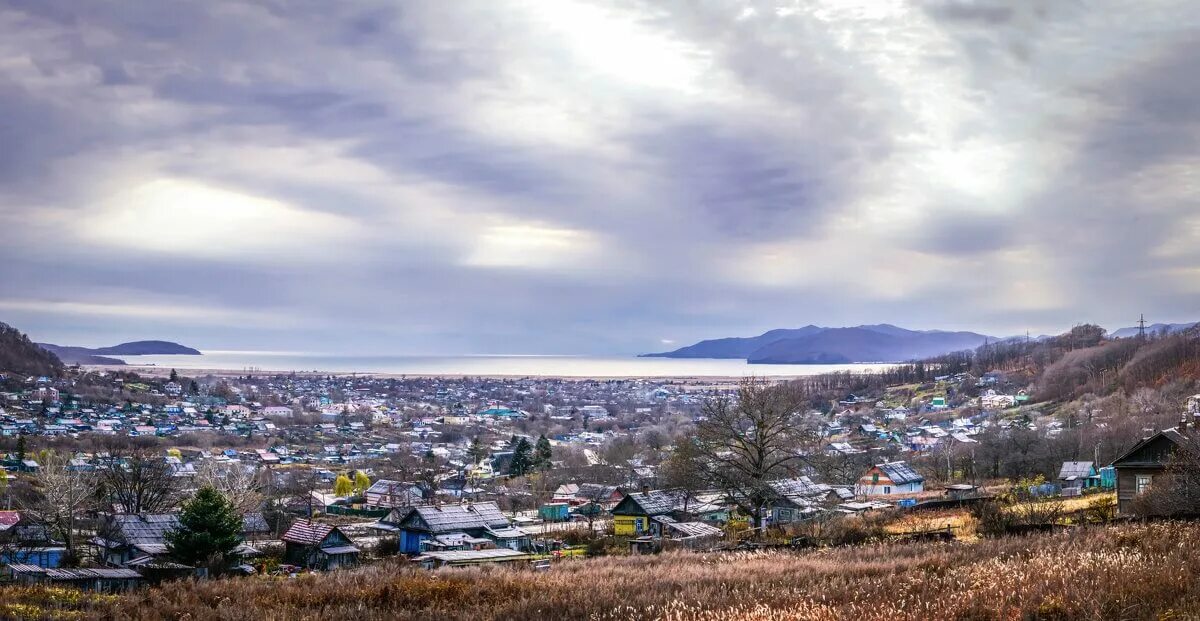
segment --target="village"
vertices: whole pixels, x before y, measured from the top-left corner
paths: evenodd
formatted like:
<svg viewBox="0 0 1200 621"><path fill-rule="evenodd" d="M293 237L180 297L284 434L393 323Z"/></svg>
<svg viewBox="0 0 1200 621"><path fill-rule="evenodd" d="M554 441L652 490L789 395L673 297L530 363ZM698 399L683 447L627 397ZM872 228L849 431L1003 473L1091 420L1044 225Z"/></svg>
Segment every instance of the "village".
<svg viewBox="0 0 1200 621"><path fill-rule="evenodd" d="M1200 422L1200 394L1180 405L1175 427L1119 432L1099 402L1074 411L1043 412L1030 398L1030 384L1002 373L937 375L915 384L844 394L788 416L807 431L796 438L794 466L759 477L755 486L715 485L688 447L688 435L713 423L712 403L736 403L749 395L745 381L375 378L364 376L145 377L77 369L60 378L7 376L0 380L0 428L4 475L0 489L0 563L4 580L16 583L54 583L108 591L211 573L285 576L339 570L399 556L424 569L501 563L542 569L588 556L741 549L766 545L826 545L854 537L830 538L835 525L869 524L891 537L971 537L995 526L979 507L1007 499L1007 514L1028 513L1004 528L1045 528L1085 519L1116 520L1136 513L1135 501L1167 467L1171 447L1189 437ZM219 563L181 563L170 542L190 498L205 486L220 491L236 509L241 523L236 543ZM1089 459L1063 457L1065 447L1087 439Z"/></svg>

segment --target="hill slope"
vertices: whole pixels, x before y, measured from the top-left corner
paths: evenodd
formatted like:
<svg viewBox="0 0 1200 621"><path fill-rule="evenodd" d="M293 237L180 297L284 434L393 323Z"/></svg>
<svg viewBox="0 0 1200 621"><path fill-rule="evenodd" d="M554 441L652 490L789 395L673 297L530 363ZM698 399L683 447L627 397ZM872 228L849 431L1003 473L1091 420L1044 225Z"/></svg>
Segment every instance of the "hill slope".
<svg viewBox="0 0 1200 621"><path fill-rule="evenodd" d="M63 362L53 353L45 350L29 340L27 336L0 321L0 372L9 372L24 375L58 375L63 369Z"/></svg>
<svg viewBox="0 0 1200 621"><path fill-rule="evenodd" d="M826 330L826 328L810 325L796 329L776 329L755 337L735 337L705 340L670 352L645 354L641 357L733 359L744 359L757 350L778 340L808 336Z"/></svg>
<svg viewBox="0 0 1200 621"><path fill-rule="evenodd" d="M198 350L175 343L166 341L149 340L130 342L108 347L90 348L39 343L39 346L54 353L63 361L69 364L123 365L124 361L110 356L153 355L201 355Z"/></svg>
<svg viewBox="0 0 1200 621"><path fill-rule="evenodd" d="M846 328L829 328L812 326L791 330L773 330L756 337L706 340L674 351L647 355L657 357L680 358L740 358L754 364L836 364L860 362L897 362L929 357L976 348L993 337L970 332L920 331L908 330L887 323Z"/></svg>

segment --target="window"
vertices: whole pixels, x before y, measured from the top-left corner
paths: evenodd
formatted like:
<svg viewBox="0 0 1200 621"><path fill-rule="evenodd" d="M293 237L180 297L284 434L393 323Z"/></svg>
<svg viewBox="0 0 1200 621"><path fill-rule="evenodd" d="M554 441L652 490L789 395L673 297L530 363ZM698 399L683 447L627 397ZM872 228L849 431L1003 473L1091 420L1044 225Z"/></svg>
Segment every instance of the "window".
<svg viewBox="0 0 1200 621"><path fill-rule="evenodd" d="M890 494L891 492L891 487L889 486L884 486L884 494Z"/></svg>
<svg viewBox="0 0 1200 621"><path fill-rule="evenodd" d="M1141 494L1148 490L1151 484L1152 479L1152 475L1136 475L1135 481L1136 493Z"/></svg>

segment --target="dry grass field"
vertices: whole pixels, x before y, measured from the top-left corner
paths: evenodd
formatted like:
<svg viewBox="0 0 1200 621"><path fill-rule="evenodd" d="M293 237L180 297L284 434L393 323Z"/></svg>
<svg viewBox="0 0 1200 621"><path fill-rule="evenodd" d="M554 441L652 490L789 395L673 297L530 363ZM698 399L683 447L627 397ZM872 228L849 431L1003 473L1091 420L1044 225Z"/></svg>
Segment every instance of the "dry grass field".
<svg viewBox="0 0 1200 621"><path fill-rule="evenodd" d="M747 620L764 619L880 621L885 620L1133 620L1200 619L1200 524L1159 523L1108 527L1079 527L1063 533L970 542L887 544L808 551L707 554L672 553L652 556L565 561L544 572L495 567L422 572L395 563L300 579L248 578L172 584L119 596L79 596L52 589L10 588L0 591L0 616L11 618L65 618L231 620L356 619L576 619Z"/></svg>

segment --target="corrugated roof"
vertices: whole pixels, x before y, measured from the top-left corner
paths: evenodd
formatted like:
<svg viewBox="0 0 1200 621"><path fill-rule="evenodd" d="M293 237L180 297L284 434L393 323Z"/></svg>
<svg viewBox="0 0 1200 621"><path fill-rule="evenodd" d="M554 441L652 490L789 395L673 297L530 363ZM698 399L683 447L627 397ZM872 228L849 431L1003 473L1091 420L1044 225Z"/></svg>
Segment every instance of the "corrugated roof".
<svg viewBox="0 0 1200 621"><path fill-rule="evenodd" d="M434 534L472 529L497 528L502 529L509 527L509 521L494 502L481 502L476 504L413 507L411 511L415 512Z"/></svg>
<svg viewBox="0 0 1200 621"><path fill-rule="evenodd" d="M424 558L433 558L447 563L464 562L479 562L525 558L527 554L506 548L495 548L497 549L477 550L451 551L427 552L422 555L417 560Z"/></svg>
<svg viewBox="0 0 1200 621"><path fill-rule="evenodd" d="M683 492L653 490L646 493L633 493L626 495L645 511L647 515L653 516L670 513L683 505Z"/></svg>
<svg viewBox="0 0 1200 621"><path fill-rule="evenodd" d="M904 484L924 481L924 477L915 472L905 461L898 461L876 465L894 484L900 485Z"/></svg>
<svg viewBox="0 0 1200 621"><path fill-rule="evenodd" d="M1093 467L1093 462L1089 461L1067 461L1062 463L1058 478L1064 480L1071 479L1086 478L1092 475Z"/></svg>
<svg viewBox="0 0 1200 621"><path fill-rule="evenodd" d="M166 534L178 527L178 516L174 514L119 514L111 516L111 522L114 528L113 536L123 543L130 545L151 544L164 545L166 541Z"/></svg>
<svg viewBox="0 0 1200 621"><path fill-rule="evenodd" d="M805 498L823 495L829 492L831 488L830 485L814 483L809 476L802 476L797 478L772 481L767 484L780 495L791 498Z"/></svg>
<svg viewBox="0 0 1200 621"><path fill-rule="evenodd" d="M308 546L313 546L317 545L327 537L336 527L327 524L323 524L301 520L298 520L291 525L281 538L283 541Z"/></svg>
<svg viewBox="0 0 1200 621"><path fill-rule="evenodd" d="M720 529L703 522L680 522L667 524L667 528L681 535L685 538L713 536L719 536L723 534Z"/></svg>

